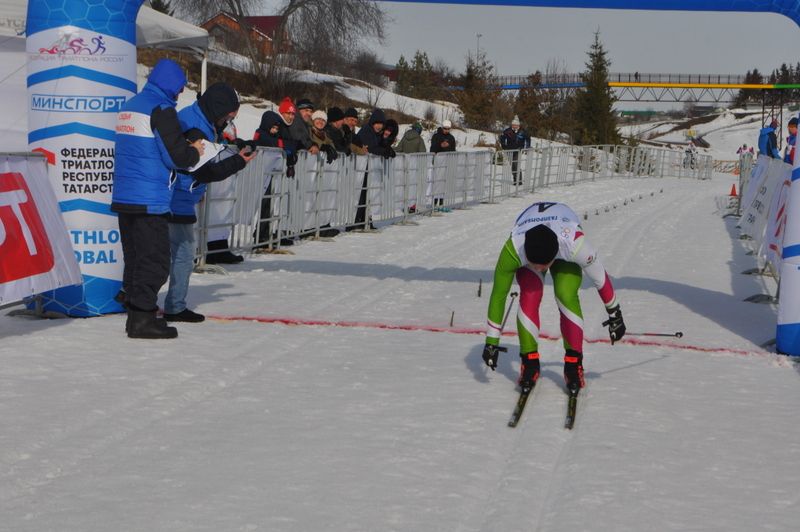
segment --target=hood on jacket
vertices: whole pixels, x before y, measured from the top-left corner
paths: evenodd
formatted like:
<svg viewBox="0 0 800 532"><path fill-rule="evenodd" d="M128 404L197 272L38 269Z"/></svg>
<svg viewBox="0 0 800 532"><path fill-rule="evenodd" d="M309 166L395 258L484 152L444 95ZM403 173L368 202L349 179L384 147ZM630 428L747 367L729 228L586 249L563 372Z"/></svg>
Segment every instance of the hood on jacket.
<svg viewBox="0 0 800 532"><path fill-rule="evenodd" d="M175 101L187 82L183 69L177 63L169 59L161 59L155 66L148 77L148 82L153 84L162 90Z"/></svg>
<svg viewBox="0 0 800 532"><path fill-rule="evenodd" d="M399 126L398 122L393 119L389 119L385 122L384 131L389 130L390 134L388 138L386 137L384 138L386 142L390 145L394 142L399 132Z"/></svg>
<svg viewBox="0 0 800 532"><path fill-rule="evenodd" d="M259 129L265 132L269 132L272 127L276 125L280 125L283 121L282 117L277 113L273 111L266 111L262 116L260 124Z"/></svg>
<svg viewBox="0 0 800 532"><path fill-rule="evenodd" d="M218 121L230 113L238 110L240 105L237 93L231 86L223 82L219 82L211 85L203 94L198 96L198 103L204 114L211 124L216 126Z"/></svg>
<svg viewBox="0 0 800 532"><path fill-rule="evenodd" d="M370 126L374 125L376 123L381 123L386 124L386 119L385 114L382 109L376 107L373 111L368 122Z"/></svg>

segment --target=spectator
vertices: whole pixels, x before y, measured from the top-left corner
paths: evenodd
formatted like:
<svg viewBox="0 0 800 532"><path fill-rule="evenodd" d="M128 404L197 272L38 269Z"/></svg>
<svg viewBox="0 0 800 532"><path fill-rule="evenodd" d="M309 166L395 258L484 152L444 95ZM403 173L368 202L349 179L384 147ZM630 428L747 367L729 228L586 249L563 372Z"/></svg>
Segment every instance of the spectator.
<svg viewBox="0 0 800 532"><path fill-rule="evenodd" d="M172 60L162 59L155 65L142 91L124 104L119 114L115 143L115 176L111 210L117 214L124 260L123 288L118 298L127 310L126 332L130 338L177 338L177 330L156 316L158 292L168 278L170 263L170 245L167 215L170 210L172 176L175 170L196 165L204 151L201 141L189 143L183 134L175 109L178 95L182 92L187 80L180 66Z"/></svg>
<svg viewBox="0 0 800 532"><path fill-rule="evenodd" d="M530 148L531 144L531 138L525 130L520 128L520 121L516 115L512 121L510 127L504 130L500 138L500 144L503 151L511 151L511 167L514 185L520 185L522 181L518 171L519 159L519 150Z"/></svg>
<svg viewBox="0 0 800 532"><path fill-rule="evenodd" d="M292 138L290 128L295 119L297 111L292 101L288 96L281 101L277 114L273 111L266 111L262 116L261 122L254 136L257 146L278 147L284 150L286 161L286 177L293 178L295 174L295 165L297 161L297 142ZM267 242L271 234L269 219L271 215L272 180L270 179L265 187L261 202L259 230L259 243ZM280 246L288 247L294 244L294 240L287 238L280 239Z"/></svg>
<svg viewBox="0 0 800 532"><path fill-rule="evenodd" d="M774 158L781 159L780 153L777 147L777 137L775 132L778 126L778 120L773 118L768 125L761 129L759 134L758 143L759 153Z"/></svg>
<svg viewBox="0 0 800 532"><path fill-rule="evenodd" d="M385 148L382 143L384 125L386 122L385 114L381 108L374 109L366 126L361 128L354 138L353 145L361 147L371 154L384 156L386 152ZM369 173L365 172L357 206L355 221L355 228L362 225L365 230L368 224L370 229L375 229L370 220L368 223L367 208L368 180Z"/></svg>
<svg viewBox="0 0 800 532"><path fill-rule="evenodd" d="M324 111L318 110L313 112L311 118L310 137L312 141L326 157L327 164L330 164L338 158L338 153L333 142L327 135L325 130L327 123L327 115Z"/></svg>
<svg viewBox="0 0 800 532"><path fill-rule="evenodd" d="M456 151L456 141L454 137L450 132L452 125L451 120L444 120L431 139L430 152L436 154ZM450 212L450 208L444 206L444 199L440 194L444 191L441 179L438 180L431 175L430 190L433 196L433 205L436 210L442 212ZM439 170L434 167L434 171Z"/></svg>
<svg viewBox="0 0 800 532"><path fill-rule="evenodd" d="M753 151L752 147L748 148L747 144L743 144L737 151L737 155L741 155L747 153L753 153Z"/></svg>
<svg viewBox="0 0 800 532"><path fill-rule="evenodd" d="M393 147L392 147L399 133L399 125L397 121L393 119L388 119L382 132L382 137L379 145L383 148L382 156L389 158L393 158L397 155Z"/></svg>
<svg viewBox="0 0 800 532"><path fill-rule="evenodd" d="M300 116L301 120L294 120L290 126L291 137L295 140L298 150L307 150L314 155L319 152L319 148L311 140L309 132L311 125L311 116L315 109L313 103L307 99L299 99L296 104L296 109Z"/></svg>
<svg viewBox="0 0 800 532"><path fill-rule="evenodd" d="M454 137L450 132L452 127L452 124L450 120L444 120L431 139L430 153L452 152L456 150L456 141Z"/></svg>
<svg viewBox="0 0 800 532"><path fill-rule="evenodd" d="M351 107L344 111L344 121L343 130L346 141L350 141L351 152L357 155L366 155L368 152L362 141L355 136L359 127L359 118L357 110Z"/></svg>
<svg viewBox="0 0 800 532"><path fill-rule="evenodd" d="M415 122L405 133L395 149L396 153L423 153L427 152L424 140L421 135L422 131L422 127L419 122Z"/></svg>
<svg viewBox="0 0 800 532"><path fill-rule="evenodd" d="M351 152L351 137L347 136L344 130L344 112L338 107L330 107L327 112L328 120L325 130L328 137L332 142L337 151L349 156Z"/></svg>
<svg viewBox="0 0 800 532"><path fill-rule="evenodd" d="M787 145L785 151L784 162L785 162L791 165L793 162L795 152L795 148L797 132L798 118L794 116L788 123L788 127L787 127L789 134L787 138Z"/></svg>
<svg viewBox="0 0 800 532"><path fill-rule="evenodd" d="M168 290L164 304L164 317L166 321L191 322L202 322L206 317L187 308L186 300L190 276L193 270L195 245L193 224L197 221L195 209L205 193L207 183L221 181L242 170L251 159L255 157L254 144L248 144L234 150L223 150L215 157L190 173L179 172L172 196L169 220L169 232L171 255ZM196 102L180 111L178 117L188 141L203 139L216 143L225 127L238 113L239 101L235 90L225 83L214 83L200 96Z"/></svg>

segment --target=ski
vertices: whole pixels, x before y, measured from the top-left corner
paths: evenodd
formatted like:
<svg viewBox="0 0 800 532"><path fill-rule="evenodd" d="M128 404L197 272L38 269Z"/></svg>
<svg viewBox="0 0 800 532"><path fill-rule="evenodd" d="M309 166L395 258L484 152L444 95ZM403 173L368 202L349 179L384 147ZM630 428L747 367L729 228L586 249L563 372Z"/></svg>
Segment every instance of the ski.
<svg viewBox="0 0 800 532"><path fill-rule="evenodd" d="M565 429L571 430L573 428L575 420L577 407L577 399L580 389L581 388L576 389L568 391L569 397L568 404L567 413L565 421Z"/></svg>
<svg viewBox="0 0 800 532"><path fill-rule="evenodd" d="M508 427L516 427L521 417L529 396L534 387L526 389L522 389L520 392L519 397L514 410L508 423Z"/></svg>

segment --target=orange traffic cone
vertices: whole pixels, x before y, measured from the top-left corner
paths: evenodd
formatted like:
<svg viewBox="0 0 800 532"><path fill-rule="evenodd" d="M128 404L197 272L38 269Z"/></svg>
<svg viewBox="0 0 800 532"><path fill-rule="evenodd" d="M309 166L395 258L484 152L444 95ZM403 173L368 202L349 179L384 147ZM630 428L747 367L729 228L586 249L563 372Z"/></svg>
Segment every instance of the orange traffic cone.
<svg viewBox="0 0 800 532"><path fill-rule="evenodd" d="M736 185L734 184L733 183L729 196L733 197L737 197L738 195L736 189Z"/></svg>

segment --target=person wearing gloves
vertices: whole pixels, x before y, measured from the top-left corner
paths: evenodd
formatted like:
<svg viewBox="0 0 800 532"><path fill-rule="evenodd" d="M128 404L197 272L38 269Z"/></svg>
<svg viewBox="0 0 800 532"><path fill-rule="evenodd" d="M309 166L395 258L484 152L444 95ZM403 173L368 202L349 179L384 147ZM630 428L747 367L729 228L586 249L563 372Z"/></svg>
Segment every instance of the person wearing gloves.
<svg viewBox="0 0 800 532"><path fill-rule="evenodd" d="M539 309L543 294L545 276L548 271L552 274L555 296L560 314L560 326L565 350L564 361L564 378L568 392L575 393L585 385L583 367L583 317L578 293L584 271L588 275L597 289L609 317L606 323L612 344L623 337L626 329L611 280L599 259L596 251L586 240L577 214L565 204L552 202L537 202L525 209L517 218L503 246L495 268L493 287L488 310L488 325L484 350L482 357L487 366L495 371L499 352L506 349L499 346L506 299L515 277L520 289L517 329L520 347L521 369L518 384L523 391L531 389L540 375L540 364L537 338L540 330Z"/></svg>
<svg viewBox="0 0 800 532"><path fill-rule="evenodd" d="M171 255L168 290L164 304L164 319L170 322L204 322L204 316L187 308L186 300L190 276L194 266L196 207L206 192L207 183L221 181L242 170L255 155L254 144L244 144L241 149L232 146L190 172L180 171L173 191L169 221L169 231ZM212 85L191 105L181 110L177 115L188 141L204 140L217 143L225 127L238 113L239 99L234 89L221 81Z"/></svg>
<svg viewBox="0 0 800 532"><path fill-rule="evenodd" d="M309 133L311 141L319 148L320 153L325 155L327 164L333 163L338 157L338 153L331 138L327 134L325 129L328 119L327 114L321 110L315 110L311 116L311 123L309 127Z"/></svg>
<svg viewBox="0 0 800 532"><path fill-rule="evenodd" d="M111 211L117 213L124 263L122 291L114 298L127 309L126 332L130 338L166 339L178 337L177 329L167 325L166 321L157 317L157 304L158 292L168 278L170 265L170 245L167 215L170 211L173 181L177 170L197 164L204 151L201 141L187 142L175 111L178 96L183 90L187 82L184 72L178 64L168 59L162 59L153 68L143 89L124 104L118 115L115 140L115 172Z"/></svg>

